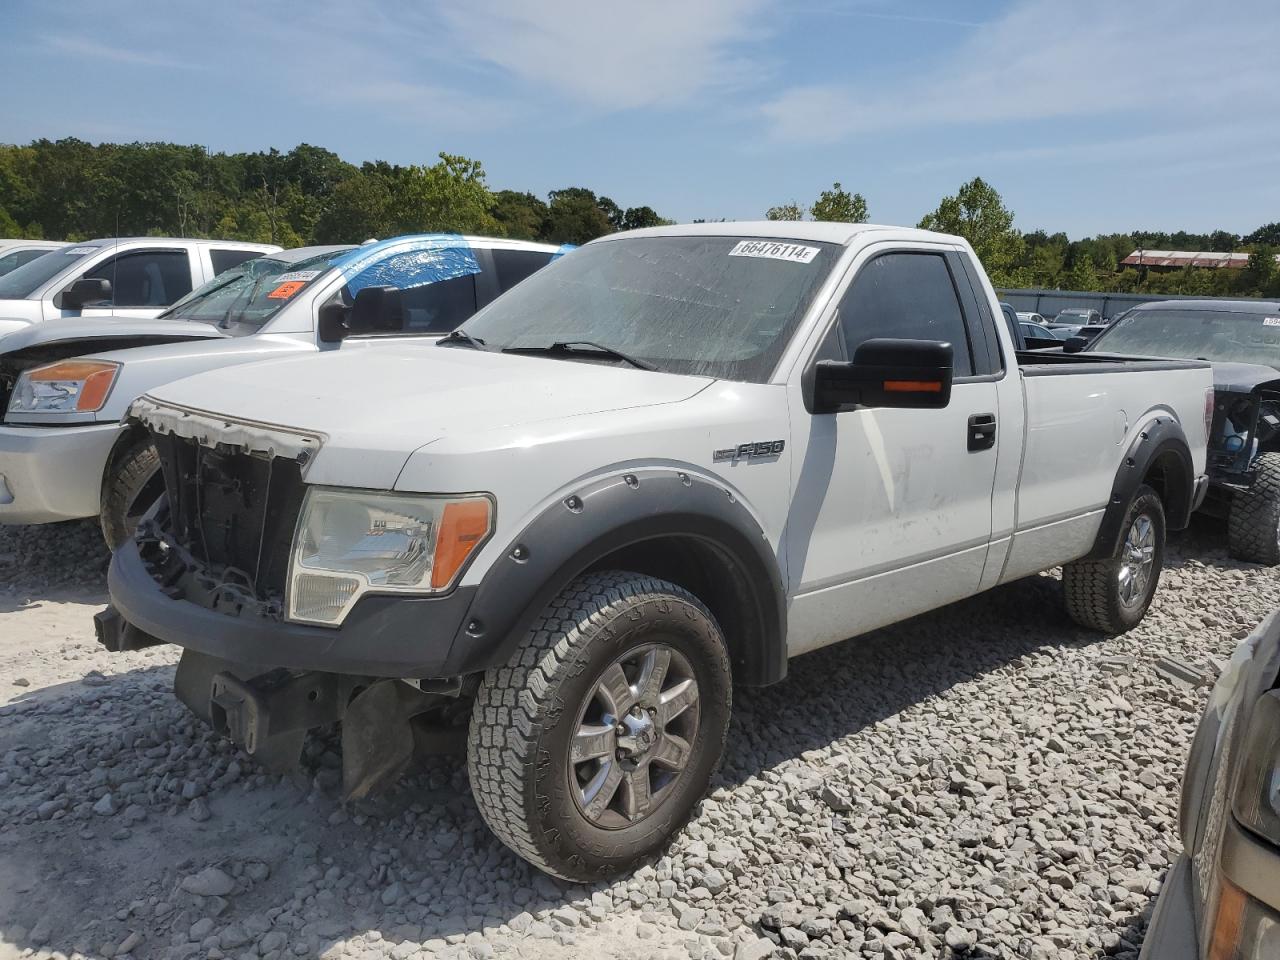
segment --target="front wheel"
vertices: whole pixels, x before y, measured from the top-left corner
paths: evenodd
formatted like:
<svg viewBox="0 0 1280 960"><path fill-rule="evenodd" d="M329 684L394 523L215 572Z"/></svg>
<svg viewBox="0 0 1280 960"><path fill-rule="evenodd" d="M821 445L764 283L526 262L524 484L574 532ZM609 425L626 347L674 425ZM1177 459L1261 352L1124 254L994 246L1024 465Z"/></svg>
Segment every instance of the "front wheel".
<svg viewBox="0 0 1280 960"><path fill-rule="evenodd" d="M158 451L149 441L135 445L108 464L109 473L104 482L100 513L101 528L107 545L114 552L125 540L132 537L142 516L151 508L163 492L163 480Z"/></svg>
<svg viewBox="0 0 1280 960"><path fill-rule="evenodd" d="M565 879L588 882L625 872L666 845L704 794L721 759L727 736L731 702L731 671L725 640L712 614L694 596L674 584L639 574L612 571L586 575L573 582L551 603L506 664L488 671L476 698L469 737L468 766L473 793L485 822L508 847L538 868Z"/></svg>
<svg viewBox="0 0 1280 960"><path fill-rule="evenodd" d="M1233 558L1270 566L1280 564L1280 454L1268 453L1258 457L1255 483L1248 489L1233 494L1228 517L1228 550Z"/></svg>
<svg viewBox="0 0 1280 960"><path fill-rule="evenodd" d="M1063 585L1068 613L1079 625L1113 635L1124 633L1136 626L1143 618L1154 596L1162 568L1165 539L1165 518L1161 500L1153 488L1143 485L1135 492L1125 516L1120 543L1113 557L1104 560L1082 561L1066 564L1063 569Z"/></svg>

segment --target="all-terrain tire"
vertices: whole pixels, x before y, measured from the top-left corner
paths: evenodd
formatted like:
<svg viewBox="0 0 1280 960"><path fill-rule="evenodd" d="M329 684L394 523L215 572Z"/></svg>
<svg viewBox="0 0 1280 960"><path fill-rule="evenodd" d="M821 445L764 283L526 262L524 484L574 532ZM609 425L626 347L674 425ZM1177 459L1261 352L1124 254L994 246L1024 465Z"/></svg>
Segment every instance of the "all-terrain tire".
<svg viewBox="0 0 1280 960"><path fill-rule="evenodd" d="M575 881L593 881L626 872L669 843L706 791L725 749L731 705L731 669L725 638L711 613L697 598L679 586L641 573L610 571L587 574L572 582L548 605L505 665L488 670L473 708L468 747L468 769L473 794L487 826L514 852L544 872ZM609 830L590 820L581 804L580 782L569 752L584 709L605 672L636 651L650 648L656 640L679 656L697 682L697 729L687 763L649 815Z"/></svg>
<svg viewBox="0 0 1280 960"><path fill-rule="evenodd" d="M1270 566L1280 564L1280 454L1270 453L1259 456L1255 482L1247 491L1234 492L1228 516L1228 551L1233 558Z"/></svg>
<svg viewBox="0 0 1280 960"><path fill-rule="evenodd" d="M109 474L105 479L101 501L100 524L107 545L113 552L127 539L133 535L140 517L162 492L163 483L158 452L149 441L134 445L108 465Z"/></svg>
<svg viewBox="0 0 1280 960"><path fill-rule="evenodd" d="M1132 629L1143 619L1157 588L1163 561L1166 528L1163 507L1158 493L1144 484L1133 495L1121 526L1120 540L1114 556L1108 559L1079 561L1063 565L1063 583L1067 612L1081 626L1115 636ZM1141 517L1150 523L1152 538L1151 565L1140 593L1127 602L1124 597L1121 576L1126 563L1127 537Z"/></svg>

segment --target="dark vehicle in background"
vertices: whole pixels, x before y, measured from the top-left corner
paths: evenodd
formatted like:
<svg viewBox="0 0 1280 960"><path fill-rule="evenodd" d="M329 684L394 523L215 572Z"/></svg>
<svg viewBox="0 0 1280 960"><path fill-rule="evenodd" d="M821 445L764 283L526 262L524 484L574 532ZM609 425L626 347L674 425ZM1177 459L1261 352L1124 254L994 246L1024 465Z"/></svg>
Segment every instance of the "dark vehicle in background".
<svg viewBox="0 0 1280 960"><path fill-rule="evenodd" d="M1227 520L1229 552L1237 559L1269 565L1280 564L1280 301L1179 300L1138 304L1110 325L1083 349L1088 352L1209 360L1214 367L1215 395L1208 464L1210 490L1201 510ZM1068 343L1068 353L1081 349Z"/></svg>
<svg viewBox="0 0 1280 960"><path fill-rule="evenodd" d="M1191 747L1181 793L1179 832L1184 850L1165 879L1143 943L1140 960L1272 960L1280 956L1280 687L1280 614L1274 614L1242 642L1215 684Z"/></svg>

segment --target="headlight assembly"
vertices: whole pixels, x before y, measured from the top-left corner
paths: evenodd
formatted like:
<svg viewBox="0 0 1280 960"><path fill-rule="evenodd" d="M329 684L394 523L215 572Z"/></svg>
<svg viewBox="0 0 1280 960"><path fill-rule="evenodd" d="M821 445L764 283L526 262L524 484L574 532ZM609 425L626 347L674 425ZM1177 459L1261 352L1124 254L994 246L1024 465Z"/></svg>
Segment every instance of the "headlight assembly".
<svg viewBox="0 0 1280 960"><path fill-rule="evenodd" d="M1251 832L1280 847L1280 690L1272 690L1260 697L1254 706L1248 732L1240 758L1241 767L1234 797L1234 814L1239 823Z"/></svg>
<svg viewBox="0 0 1280 960"><path fill-rule="evenodd" d="M467 560L492 532L493 506L490 497L477 495L459 497L431 496L313 487L306 494L292 549L289 578L288 615L292 621L339 625L356 601L366 593L436 594L450 589Z"/></svg>
<svg viewBox="0 0 1280 960"><path fill-rule="evenodd" d="M69 360L31 369L20 375L9 402L9 413L39 413L96 412L103 407L114 383L121 365L115 362L101 361Z"/></svg>

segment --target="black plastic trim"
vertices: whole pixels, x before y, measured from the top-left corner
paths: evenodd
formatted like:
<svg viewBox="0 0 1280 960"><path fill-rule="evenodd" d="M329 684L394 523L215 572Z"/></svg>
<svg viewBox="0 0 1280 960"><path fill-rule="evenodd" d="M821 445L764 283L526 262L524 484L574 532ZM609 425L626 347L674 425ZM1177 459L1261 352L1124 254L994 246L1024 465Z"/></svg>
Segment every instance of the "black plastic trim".
<svg viewBox="0 0 1280 960"><path fill-rule="evenodd" d="M702 477L674 469L649 469L594 481L569 494L543 512L513 540L503 557L488 570L475 594L466 625L459 629L444 666L445 675L462 675L505 663L540 613L568 583L613 552L660 538L688 539L710 549L721 574L741 584L733 610L737 618L736 629L722 623L729 638L736 682L756 686L781 680L786 674L786 593L774 553L760 525L728 489Z"/></svg>
<svg viewBox="0 0 1280 960"><path fill-rule="evenodd" d="M316 627L247 615L238 617L169 596L146 568L134 540L126 541L113 556L107 577L112 602L128 623L155 638L222 659L269 668L280 667L382 677L444 677L443 665L454 637L464 625L476 587L458 587L444 597L367 596L358 601L338 628Z"/></svg>
<svg viewBox="0 0 1280 960"><path fill-rule="evenodd" d="M1167 528L1174 530L1184 529L1189 524L1196 486L1191 450L1181 427L1172 417L1164 416L1152 421L1134 438L1118 470L1107 506L1092 550L1084 559L1104 559L1114 556L1121 536L1124 518L1135 491L1144 481L1153 465L1166 454L1174 453L1182 468L1178 478L1167 478L1163 499ZM1172 489L1174 479L1179 485Z"/></svg>

